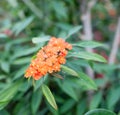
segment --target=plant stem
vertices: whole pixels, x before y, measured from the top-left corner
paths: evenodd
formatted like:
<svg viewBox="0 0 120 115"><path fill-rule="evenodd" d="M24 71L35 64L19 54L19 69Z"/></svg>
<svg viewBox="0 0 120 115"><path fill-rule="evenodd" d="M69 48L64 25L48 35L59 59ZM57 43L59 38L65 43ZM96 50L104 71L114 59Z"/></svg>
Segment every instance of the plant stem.
<svg viewBox="0 0 120 115"><path fill-rule="evenodd" d="M115 62L118 50L120 41L120 18L119 16L118 21L117 27L116 31L113 43L111 51L109 58L109 64L114 64Z"/></svg>
<svg viewBox="0 0 120 115"><path fill-rule="evenodd" d="M82 13L82 17L81 18L83 25L84 36L84 40L92 40L93 38L92 26L91 21L91 9L94 5L96 2L96 0L92 0L88 2L87 0L82 0L81 6L80 6ZM87 67L86 70L87 74L93 79L94 79L94 71L90 68L92 67ZM94 91L93 93L93 91L88 91L88 105L89 105L93 96ZM89 52L93 52L93 50L89 48L87 48L85 49Z"/></svg>

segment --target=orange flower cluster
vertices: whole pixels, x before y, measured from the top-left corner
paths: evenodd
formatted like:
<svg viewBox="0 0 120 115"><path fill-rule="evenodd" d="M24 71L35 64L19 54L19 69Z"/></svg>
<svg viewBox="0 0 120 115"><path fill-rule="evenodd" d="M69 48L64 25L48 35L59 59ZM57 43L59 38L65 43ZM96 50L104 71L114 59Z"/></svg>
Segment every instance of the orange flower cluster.
<svg viewBox="0 0 120 115"><path fill-rule="evenodd" d="M52 73L55 72L60 71L60 65L65 63L66 61L65 56L66 58L67 52L67 50L71 50L72 49L72 45L66 42L62 39L58 39L54 37L52 37L46 46L45 46L40 50L39 51L36 56L36 58L32 60L30 65L26 71L25 76L27 78L32 76L35 80L37 80L41 78L43 76L48 73Z"/></svg>

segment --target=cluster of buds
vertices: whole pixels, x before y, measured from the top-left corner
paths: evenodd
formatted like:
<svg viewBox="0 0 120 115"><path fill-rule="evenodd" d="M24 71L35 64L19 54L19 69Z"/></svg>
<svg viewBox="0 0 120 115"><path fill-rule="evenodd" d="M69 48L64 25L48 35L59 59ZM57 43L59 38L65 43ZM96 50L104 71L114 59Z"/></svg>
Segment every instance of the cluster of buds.
<svg viewBox="0 0 120 115"><path fill-rule="evenodd" d="M26 78L32 77L36 80L40 79L42 77L48 73L51 73L60 71L60 66L61 64L65 64L66 60L66 58L65 60L68 50L71 50L72 49L72 45L66 42L65 41L65 40L58 38L52 37L46 46L45 46L40 50L39 51L36 56L36 58L32 60L30 65L27 69L25 75Z"/></svg>

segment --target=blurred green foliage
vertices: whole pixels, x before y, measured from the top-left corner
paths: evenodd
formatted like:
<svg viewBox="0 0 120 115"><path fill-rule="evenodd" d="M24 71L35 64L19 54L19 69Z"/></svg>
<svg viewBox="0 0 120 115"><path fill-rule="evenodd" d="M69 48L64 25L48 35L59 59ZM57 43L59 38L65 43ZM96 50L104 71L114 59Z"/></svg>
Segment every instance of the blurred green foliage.
<svg viewBox="0 0 120 115"><path fill-rule="evenodd" d="M70 71L67 73L61 74L64 80L62 80L52 76L51 77L45 76L44 80L51 90L59 107L58 111L54 110L48 103L45 99L42 94L42 90L40 87L43 81L43 79L36 81L34 88L33 85L32 80L27 80L23 77L24 73L30 62L32 58L36 53L46 42L41 42L37 44L32 44L32 38L36 37L41 38L45 36L53 36L66 38L67 34L70 38L66 40L74 44L79 42L82 34L83 34L82 30L75 34L70 37L69 31L75 26L82 25L80 18L82 14L80 9L82 2L75 0L51 0L8 0L4 1L0 1L0 106L0 115L52 115L82 115L86 113L86 115L93 115L85 112L98 108L108 109L117 113L120 113L120 70L120 52L117 53L117 58L116 63L112 65L100 63L95 63L81 59L77 59L77 58L73 61L72 59L68 59L66 65L74 70L78 72L83 71L85 72L85 67L91 66L95 72L95 78L94 80L99 89L93 92L93 97L88 105L88 89L87 85L83 82L68 74ZM95 51L96 52L108 59L113 41L117 19L119 15L120 7L120 0L112 0L109 2L113 5L110 10L104 0L98 0L92 9L92 25L94 37L94 40L102 42L103 46L100 48L96 48ZM76 47L72 50L83 52L83 48ZM83 57L86 57L84 53L81 53ZM6 107L3 109L1 108Z"/></svg>

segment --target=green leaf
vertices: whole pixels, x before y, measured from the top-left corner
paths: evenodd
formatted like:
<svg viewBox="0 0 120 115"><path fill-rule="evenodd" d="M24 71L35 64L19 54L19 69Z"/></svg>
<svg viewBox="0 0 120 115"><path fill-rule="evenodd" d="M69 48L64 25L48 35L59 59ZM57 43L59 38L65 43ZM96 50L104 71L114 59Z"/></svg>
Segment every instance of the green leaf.
<svg viewBox="0 0 120 115"><path fill-rule="evenodd" d="M61 69L65 72L74 76L78 76L78 74L72 69L66 66L62 65L61 64Z"/></svg>
<svg viewBox="0 0 120 115"><path fill-rule="evenodd" d="M120 87L116 88L112 88L109 92L107 96L107 105L109 109L113 110L116 103L119 101L120 97Z"/></svg>
<svg viewBox="0 0 120 115"><path fill-rule="evenodd" d="M10 115L10 114L7 110L3 109L5 110L1 110L0 113L2 115Z"/></svg>
<svg viewBox="0 0 120 115"><path fill-rule="evenodd" d="M32 113L35 115L41 103L42 97L42 93L41 92L37 90L37 91L34 92L32 96L32 100L31 105L32 109Z"/></svg>
<svg viewBox="0 0 120 115"><path fill-rule="evenodd" d="M35 91L40 88L47 79L48 78L48 74L47 74L39 80L36 80L34 86L35 84L34 88L34 92Z"/></svg>
<svg viewBox="0 0 120 115"><path fill-rule="evenodd" d="M20 22L19 22L16 24L15 25L12 30L15 34L16 35L17 35L21 32L33 21L34 17L32 16L28 18L27 18L24 20Z"/></svg>
<svg viewBox="0 0 120 115"><path fill-rule="evenodd" d="M94 63L92 61L88 60L88 63L91 68L94 69L93 66L94 68Z"/></svg>
<svg viewBox="0 0 120 115"><path fill-rule="evenodd" d="M30 63L31 59L31 57L26 57L18 59L17 59L12 62L12 64L19 65Z"/></svg>
<svg viewBox="0 0 120 115"><path fill-rule="evenodd" d="M23 82L19 89L20 92L26 92L31 86L31 84L27 82L29 81L25 80L27 81Z"/></svg>
<svg viewBox="0 0 120 115"><path fill-rule="evenodd" d="M14 80L24 76L25 70L26 70L28 66L25 66L21 68L15 73L14 79L13 77Z"/></svg>
<svg viewBox="0 0 120 115"><path fill-rule="evenodd" d="M61 107L60 109L60 113L63 114L64 114L68 111L70 111L75 104L75 101L72 99L67 99L69 100L65 100L65 101Z"/></svg>
<svg viewBox="0 0 120 115"><path fill-rule="evenodd" d="M95 89L96 91L97 87L93 80L88 76L82 72L77 72L70 68L66 66L61 65L63 66L60 67L64 70L63 71L67 72L67 73L77 77L81 79L83 81L81 82L85 82L84 83L87 87L91 89Z"/></svg>
<svg viewBox="0 0 120 115"><path fill-rule="evenodd" d="M75 46L79 46L85 48L89 47L90 48L94 48L99 47L104 45L98 42L92 41L82 41L74 44L71 45Z"/></svg>
<svg viewBox="0 0 120 115"><path fill-rule="evenodd" d="M76 93L74 89L70 83L66 81L62 82L64 83L59 83L60 88L68 95L71 97L76 101L78 100L77 94Z"/></svg>
<svg viewBox="0 0 120 115"><path fill-rule="evenodd" d="M9 102L9 100L5 101L0 101L0 110L2 110Z"/></svg>
<svg viewBox="0 0 120 115"><path fill-rule="evenodd" d="M81 26L77 26L75 27L74 27L68 31L68 34L66 38L67 38L76 33L83 27Z"/></svg>
<svg viewBox="0 0 120 115"><path fill-rule="evenodd" d="M102 62L107 62L105 58L99 55L94 53L86 52L80 51L82 52L79 52L69 53L67 57L74 57L83 59L95 61Z"/></svg>
<svg viewBox="0 0 120 115"><path fill-rule="evenodd" d="M86 110L86 105L87 107L86 103L86 99L84 99L82 98L79 102L76 107L76 115L85 115L83 114Z"/></svg>
<svg viewBox="0 0 120 115"><path fill-rule="evenodd" d="M90 109L94 109L97 108L101 101L102 97L102 92L100 91L96 93L93 97L90 103Z"/></svg>
<svg viewBox="0 0 120 115"><path fill-rule="evenodd" d="M1 64L1 68L4 72L9 73L10 69L10 66L8 62L4 61L2 61Z"/></svg>
<svg viewBox="0 0 120 115"><path fill-rule="evenodd" d="M18 82L17 82L13 84L9 87L5 89L3 89L0 93L0 110L4 108L9 102L11 100L18 90L18 89L21 85L22 82L20 81Z"/></svg>
<svg viewBox="0 0 120 115"><path fill-rule="evenodd" d="M42 87L42 91L47 100L52 107L57 110L57 106L53 95L48 87L49 86L47 86L43 84Z"/></svg>
<svg viewBox="0 0 120 115"><path fill-rule="evenodd" d="M40 49L39 45L38 47L34 47L27 49L26 48L23 53L23 50L21 50L17 52L13 55L11 56L11 60L15 60L17 58L24 56L29 55L35 52Z"/></svg>
<svg viewBox="0 0 120 115"><path fill-rule="evenodd" d="M94 81L87 75L82 72L80 72L79 71L78 76L82 81L82 82L86 83L85 84L88 88L96 90L97 88L97 87Z"/></svg>
<svg viewBox="0 0 120 115"><path fill-rule="evenodd" d="M62 1L51 1L52 8L54 9L56 17L60 19L67 19L67 11L66 7ZM59 11L59 9L60 9L60 10Z"/></svg>
<svg viewBox="0 0 120 115"><path fill-rule="evenodd" d="M108 65L110 64L104 63L106 64L100 63L102 64L98 63L94 63L94 70L99 73L102 73L103 71L103 70L109 73L110 71L114 71L116 69L120 69L120 65L118 64L112 64L112 66Z"/></svg>
<svg viewBox="0 0 120 115"><path fill-rule="evenodd" d="M42 36L40 37L36 37L32 38L32 42L36 44L41 43L48 41L49 41L50 37L51 36Z"/></svg>
<svg viewBox="0 0 120 115"><path fill-rule="evenodd" d="M59 115L59 114L58 110L54 109L47 101L45 102L47 106L47 110L46 113L47 113L48 109L51 114L52 115ZM42 115L46 115L44 114L39 114Z"/></svg>
<svg viewBox="0 0 120 115"><path fill-rule="evenodd" d="M85 115L116 115L116 114L109 110L103 109L95 109L90 111L89 110L86 114L85 112Z"/></svg>

